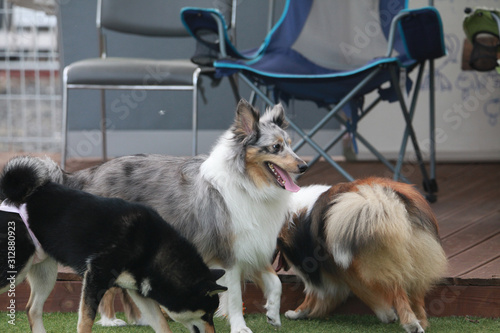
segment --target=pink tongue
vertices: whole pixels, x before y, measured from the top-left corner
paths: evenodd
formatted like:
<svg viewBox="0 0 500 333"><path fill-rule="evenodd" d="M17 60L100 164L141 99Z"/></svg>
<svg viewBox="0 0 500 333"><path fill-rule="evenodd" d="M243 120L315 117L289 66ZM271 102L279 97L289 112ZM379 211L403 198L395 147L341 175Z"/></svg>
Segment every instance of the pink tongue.
<svg viewBox="0 0 500 333"><path fill-rule="evenodd" d="M285 182L285 189L292 192L298 192L300 189L300 187L293 182L295 181L293 181L288 173L280 168L276 165L274 165L274 167L277 172Z"/></svg>

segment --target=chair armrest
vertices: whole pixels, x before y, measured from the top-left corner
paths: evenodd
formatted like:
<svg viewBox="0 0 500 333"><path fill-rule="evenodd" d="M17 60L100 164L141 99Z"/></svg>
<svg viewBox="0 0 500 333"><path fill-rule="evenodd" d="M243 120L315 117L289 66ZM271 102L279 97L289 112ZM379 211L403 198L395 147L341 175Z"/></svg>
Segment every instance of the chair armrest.
<svg viewBox="0 0 500 333"><path fill-rule="evenodd" d="M407 55L414 60L420 61L438 58L447 54L444 42L444 36L441 18L438 11L433 7L424 7L417 9L408 9L402 10L399 14L395 16L391 24L388 50L386 56L391 56L394 46L394 42L397 29L402 39Z"/></svg>
<svg viewBox="0 0 500 333"><path fill-rule="evenodd" d="M186 7L181 10L181 20L188 32L198 41L213 50L219 53L220 57L224 58L229 57L239 59L249 59L239 52L229 38L228 27L223 16L218 10L201 8Z"/></svg>

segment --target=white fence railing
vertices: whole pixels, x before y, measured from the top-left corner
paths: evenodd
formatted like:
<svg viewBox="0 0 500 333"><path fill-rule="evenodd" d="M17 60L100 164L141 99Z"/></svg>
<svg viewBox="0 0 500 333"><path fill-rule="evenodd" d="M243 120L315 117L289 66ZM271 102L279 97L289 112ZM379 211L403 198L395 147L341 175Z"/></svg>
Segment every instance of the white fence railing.
<svg viewBox="0 0 500 333"><path fill-rule="evenodd" d="M38 1L18 0L12 1L0 0L0 151L39 152L52 152L59 151L61 139L61 102L57 37L57 23L50 0ZM38 7L42 2L48 6ZM22 7L18 5L27 6L32 8Z"/></svg>

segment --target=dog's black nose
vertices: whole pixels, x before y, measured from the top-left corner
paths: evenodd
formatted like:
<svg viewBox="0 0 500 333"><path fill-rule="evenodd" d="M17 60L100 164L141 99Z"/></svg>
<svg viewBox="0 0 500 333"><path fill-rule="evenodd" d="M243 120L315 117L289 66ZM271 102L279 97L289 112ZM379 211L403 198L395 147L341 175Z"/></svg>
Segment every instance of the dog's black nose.
<svg viewBox="0 0 500 333"><path fill-rule="evenodd" d="M300 173L304 173L308 168L308 165L304 163L305 164L300 164L298 167L298 168L300 172Z"/></svg>

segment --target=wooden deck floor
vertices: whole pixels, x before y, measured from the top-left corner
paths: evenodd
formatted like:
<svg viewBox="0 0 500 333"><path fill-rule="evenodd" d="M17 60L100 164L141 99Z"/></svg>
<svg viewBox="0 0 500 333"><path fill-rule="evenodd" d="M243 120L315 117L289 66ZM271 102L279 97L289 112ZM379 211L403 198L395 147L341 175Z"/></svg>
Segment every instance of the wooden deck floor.
<svg viewBox="0 0 500 333"><path fill-rule="evenodd" d="M450 263L449 270L442 283L431 292L426 302L428 312L431 316L468 315L491 317L500 317L500 163L451 163L438 164L436 174L439 188L437 203L430 204L439 221L442 243ZM55 289L46 303L45 311L76 311L79 301L81 283L62 271ZM320 184L334 184L345 181L334 169L324 162L319 162L308 170L306 174L299 179L299 185ZM283 282L282 311L292 309L299 305L303 298L303 285L295 276L280 275ZM391 177L391 173L380 163L370 162L341 163L355 178L371 176L382 176ZM253 284L247 283L244 295L244 299L247 312L264 312L262 294ZM370 313L370 310L354 297L335 311L341 313ZM406 177L420 188L421 178L419 171L413 165L406 165L403 170ZM71 160L67 163L69 171L91 166L98 162L94 160ZM18 287L18 305L23 306L27 301L29 294L29 286L23 284ZM9 301L4 293L0 298L0 308ZM6 158L0 154L0 168L6 162Z"/></svg>

